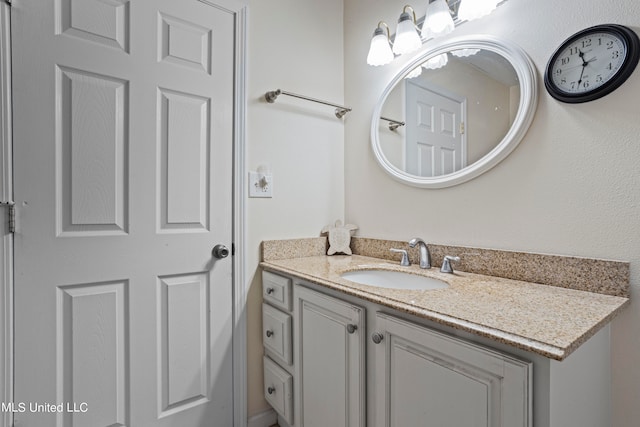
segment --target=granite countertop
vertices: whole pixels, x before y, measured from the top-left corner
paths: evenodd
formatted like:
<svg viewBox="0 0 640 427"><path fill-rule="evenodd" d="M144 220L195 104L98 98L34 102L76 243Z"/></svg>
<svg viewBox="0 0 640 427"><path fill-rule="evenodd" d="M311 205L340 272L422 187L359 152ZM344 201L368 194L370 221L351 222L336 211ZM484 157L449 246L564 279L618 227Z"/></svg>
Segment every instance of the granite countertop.
<svg viewBox="0 0 640 427"><path fill-rule="evenodd" d="M260 263L263 268L270 271L286 273L319 285L452 327L466 331L556 360L562 360L609 322L630 302L628 298L509 279L457 271L453 274L441 273L436 267L425 271L415 265L404 267L388 260L356 255L350 256L321 256L271 260ZM343 272L370 268L400 271L437 278L450 284L448 288L429 290L406 290L388 289L359 284L340 278Z"/></svg>

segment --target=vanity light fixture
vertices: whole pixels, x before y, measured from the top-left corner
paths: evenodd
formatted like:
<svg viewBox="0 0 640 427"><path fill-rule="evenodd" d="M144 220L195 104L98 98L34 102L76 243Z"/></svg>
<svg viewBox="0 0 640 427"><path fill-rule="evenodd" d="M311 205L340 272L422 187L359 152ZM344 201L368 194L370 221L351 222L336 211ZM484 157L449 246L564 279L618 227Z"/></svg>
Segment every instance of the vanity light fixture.
<svg viewBox="0 0 640 427"><path fill-rule="evenodd" d="M367 64L374 66L379 66L388 64L395 58L391 48L390 33L388 25L384 21L380 21L374 32L367 58ZM381 26L386 27L386 35L384 30Z"/></svg>
<svg viewBox="0 0 640 427"><path fill-rule="evenodd" d="M390 33L389 28L384 21L380 21L374 32L367 57L367 63L373 66L386 65L394 59L394 55L400 55L418 50L427 40L448 34L458 25L464 22L483 17L495 9L498 5L508 0L428 0L426 14L420 20L416 20L416 14L412 6L406 4L398 20L398 25L393 39ZM382 26L386 26L387 32L385 36Z"/></svg>
<svg viewBox="0 0 640 427"><path fill-rule="evenodd" d="M458 11L458 18L463 21L468 21L482 17L492 12L497 6L499 0L465 0L461 2L460 7Z"/></svg>
<svg viewBox="0 0 640 427"><path fill-rule="evenodd" d="M419 49L422 45L422 41L420 36L418 33L417 21L415 12L411 6L405 4L403 11L398 20L395 40L393 46L393 53L400 55L413 52ZM406 10L411 8L411 14Z"/></svg>
<svg viewBox="0 0 640 427"><path fill-rule="evenodd" d="M436 37L447 34L453 31L455 27L451 10L449 7L447 0L436 0L431 2L427 5L426 14L421 29L422 37L427 39Z"/></svg>

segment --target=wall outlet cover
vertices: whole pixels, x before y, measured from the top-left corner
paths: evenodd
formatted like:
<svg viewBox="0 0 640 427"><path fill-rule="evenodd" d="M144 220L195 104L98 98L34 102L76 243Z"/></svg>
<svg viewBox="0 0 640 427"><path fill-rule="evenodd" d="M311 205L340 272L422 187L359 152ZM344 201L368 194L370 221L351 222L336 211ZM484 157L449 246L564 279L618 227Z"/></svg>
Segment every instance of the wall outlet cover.
<svg viewBox="0 0 640 427"><path fill-rule="evenodd" d="M273 198L273 179L271 173L263 173L251 171L249 174L249 197L256 198Z"/></svg>

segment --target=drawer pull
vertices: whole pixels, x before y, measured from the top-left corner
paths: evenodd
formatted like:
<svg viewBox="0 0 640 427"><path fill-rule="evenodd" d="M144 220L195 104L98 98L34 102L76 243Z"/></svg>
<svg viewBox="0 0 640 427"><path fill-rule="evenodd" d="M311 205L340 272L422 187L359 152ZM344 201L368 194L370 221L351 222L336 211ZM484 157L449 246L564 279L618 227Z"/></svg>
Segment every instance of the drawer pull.
<svg viewBox="0 0 640 427"><path fill-rule="evenodd" d="M274 288L270 288L272 287L268 288L267 288L266 292L269 296L270 295L274 293Z"/></svg>
<svg viewBox="0 0 640 427"><path fill-rule="evenodd" d="M266 336L270 338L271 337L274 335L274 332L270 330L267 330L266 332Z"/></svg>
<svg viewBox="0 0 640 427"><path fill-rule="evenodd" d="M354 334L357 329L358 329L357 325L352 324L348 324L346 328L348 333L350 334Z"/></svg>
<svg viewBox="0 0 640 427"><path fill-rule="evenodd" d="M269 395L270 395L274 394L276 390L275 387L271 386L269 387L268 387L267 391Z"/></svg>
<svg viewBox="0 0 640 427"><path fill-rule="evenodd" d="M380 344L383 340L384 339L384 335L378 332L374 332L371 337L373 342L376 344Z"/></svg>

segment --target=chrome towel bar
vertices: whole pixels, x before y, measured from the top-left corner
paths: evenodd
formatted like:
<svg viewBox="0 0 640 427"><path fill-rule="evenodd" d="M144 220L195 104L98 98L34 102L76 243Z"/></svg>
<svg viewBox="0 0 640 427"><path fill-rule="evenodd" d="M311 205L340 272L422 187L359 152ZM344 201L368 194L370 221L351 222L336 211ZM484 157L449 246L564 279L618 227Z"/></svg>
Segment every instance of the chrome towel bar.
<svg viewBox="0 0 640 427"><path fill-rule="evenodd" d="M395 130L399 127L401 126L405 126L405 122L400 121L385 117L381 116L380 119L390 122L388 126L391 131Z"/></svg>
<svg viewBox="0 0 640 427"><path fill-rule="evenodd" d="M302 99L326 105L331 106L336 108L335 112L336 118L341 118L345 116L347 112L353 111L351 108L347 107L321 100L297 94L278 89L274 91L270 91L266 92L265 97L266 101L273 104L279 95L285 95Z"/></svg>

